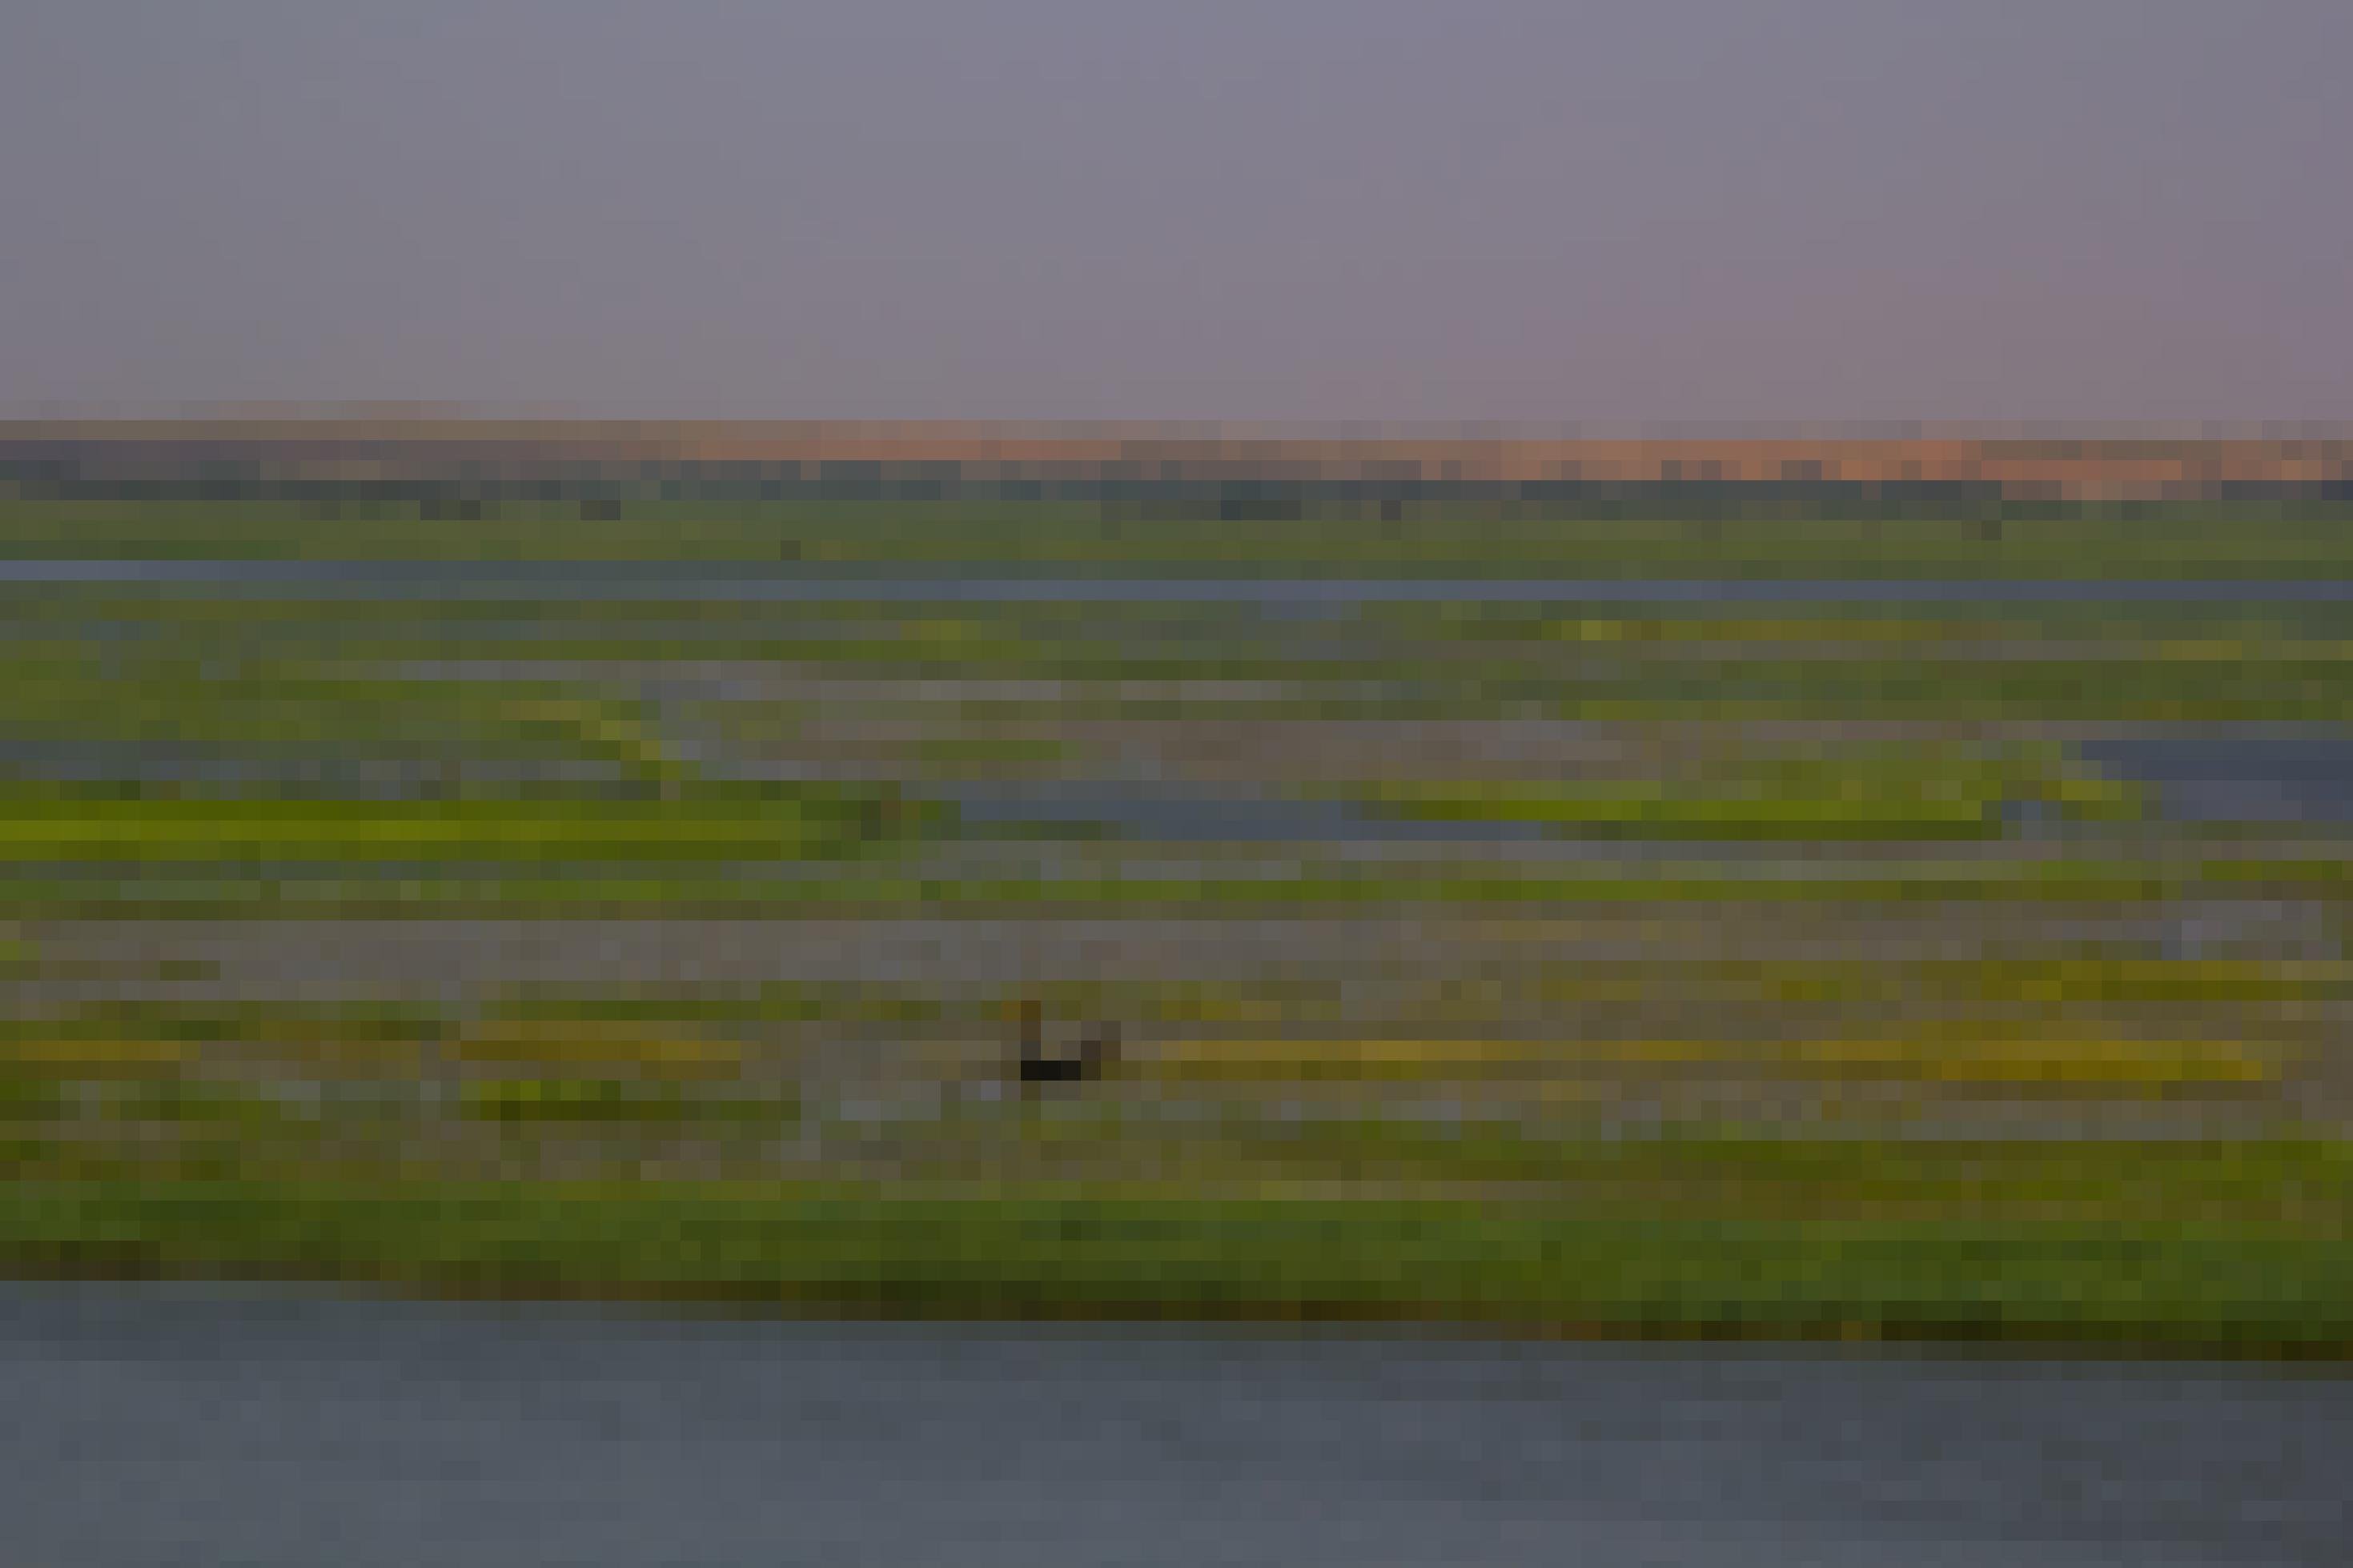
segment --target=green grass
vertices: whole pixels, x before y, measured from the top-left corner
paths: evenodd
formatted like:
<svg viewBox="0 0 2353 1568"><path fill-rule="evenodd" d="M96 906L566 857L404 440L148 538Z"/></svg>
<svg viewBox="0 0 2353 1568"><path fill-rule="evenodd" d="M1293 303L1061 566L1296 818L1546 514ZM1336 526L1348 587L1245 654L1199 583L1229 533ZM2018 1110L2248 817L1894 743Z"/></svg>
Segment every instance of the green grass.
<svg viewBox="0 0 2353 1568"><path fill-rule="evenodd" d="M162 1000L115 1000L81 1005L59 1015L0 1016L0 1058L23 1043L55 1044L63 1049L78 1039L114 1042L146 1040L174 1047L224 1042L290 1044L328 1038L348 1044L408 1044L445 1038L457 1026L451 1011L427 1004L385 1000L305 1003L247 999L237 1001L200 1003Z"/></svg>
<svg viewBox="0 0 2353 1568"><path fill-rule="evenodd" d="M92 858L114 862L259 859L414 860L440 857L477 860L779 859L804 854L849 832L850 812L811 813L785 805L757 816L556 802L396 805L355 802L80 801L47 806L20 801L0 816L0 854L42 860Z"/></svg>
<svg viewBox="0 0 2353 1568"><path fill-rule="evenodd" d="M2057 664L2123 657L2169 665L2346 663L2353 618L2344 605L2034 604L1972 606L1967 617L1850 605L1641 607L1491 603L1362 604L1330 619L1292 624L1253 604L825 602L792 605L619 600L358 602L129 595L115 586L47 585L37 595L0 584L8 647L18 668L54 679L73 678L106 658L136 659L143 649L203 650L227 663L239 680L290 679L328 664L356 679L400 661L421 659L670 664L686 659L791 664L886 675L977 674L1085 679L1215 673L1328 682L1336 676L1430 674L1433 659L1480 681L1511 670L1577 673L1600 661L1646 661L1670 672L1700 662L1944 658ZM144 672L147 681L173 679L168 661Z"/></svg>
<svg viewBox="0 0 2353 1568"><path fill-rule="evenodd" d="M2353 1000L2353 961L2134 959L2088 954L2044 959L1728 959L1691 956L1616 961L1600 969L1514 960L1514 980L1491 972L1486 988L1470 989L1446 975L1418 975L1398 994L1412 996L1419 1016L1485 1016L1516 1004L1548 1011L1585 1002L1657 998L1704 998L1778 1005L1902 998L1928 1002L2245 1004ZM956 994L905 984L767 984L748 994L717 994L686 988L537 988L488 1003L486 1017L554 1023L729 1023L854 1018L904 1024L958 1019L998 1024L1016 994L1035 994L1070 1016L1116 1015L1167 1025L1228 1025L1261 1029L1290 1024L1343 1021L1353 984L1340 979L1124 981L1071 979ZM1679 940L1703 941L1707 928L1696 924Z"/></svg>
<svg viewBox="0 0 2353 1568"><path fill-rule="evenodd" d="M1760 1134L1753 1130L1694 1125L1657 1136L1594 1139L1492 1121L1446 1128L1426 1122L1367 1117L1274 1124L1263 1119L1226 1121L1219 1136L1281 1153L1301 1170L1366 1177L1536 1184L1547 1205L1596 1205L1667 1218L2016 1221L2053 1215L2129 1226L2174 1219L2255 1227L2341 1227L2353 1220L2353 1145L2322 1139L2216 1140L2200 1143L2071 1140L1900 1140Z"/></svg>
<svg viewBox="0 0 2353 1568"><path fill-rule="evenodd" d="M461 1104L466 1116L505 1124L677 1125L790 1121L798 1115L797 1100L768 1097L720 1097L694 1093L676 1084L594 1077L513 1079L470 1082L465 1086Z"/></svg>
<svg viewBox="0 0 2353 1568"><path fill-rule="evenodd" d="M2007 1094L2092 1096L2111 1100L2259 1089L2277 1082L2281 1066L2267 1053L2233 1041L2128 1038L2095 1028L2044 1027L2038 1031L1909 1027L1896 1035L1758 1042L1714 1038L1519 1040L1365 1038L1177 1041L1156 1046L1148 1071L1157 1081L1204 1084L1535 1084L1570 1085L1558 1075L1649 1069L1767 1074L1830 1086L1870 1081L1999 1089Z"/></svg>
<svg viewBox="0 0 2353 1568"><path fill-rule="evenodd" d="M585 516L577 503L497 500L472 517L428 515L416 504L353 498L328 517L306 503L249 498L215 501L0 499L0 550L18 555L359 560L656 560L902 567L1187 572L1199 574L1324 574L1335 558L1371 575L2049 576L2214 578L2345 574L2353 564L2342 503L2237 501L2004 507L2003 538L1986 540L1981 509L1904 516L1778 499L1743 510L1654 501L1569 507L1451 500L1412 502L1396 521L1379 521L1360 507L1310 504L1303 513L1220 521L1212 504L1149 517L1096 501L965 497L932 502L813 494L786 500L629 500L612 516Z"/></svg>
<svg viewBox="0 0 2353 1568"><path fill-rule="evenodd" d="M2045 1216L1980 1198L1985 1174L1959 1174L1946 1215L1757 1217L1689 1190L1641 1210L1599 1204L976 1187L961 1194L774 1184L301 1180L21 1179L0 1188L0 1258L16 1272L269 1275L378 1282L458 1292L642 1295L913 1314L1444 1319L1568 1332L2060 1340L2205 1352L2342 1353L2353 1343L2353 1250L2345 1247L2344 1154L2333 1145L2251 1148L2244 1173L2275 1187L2284 1172L2324 1185L2316 1212L2272 1218ZM1821 1146L1645 1150L1641 1161L1852 1174L1887 1151ZM2132 1148L2099 1152L2111 1174L2179 1186L2192 1159ZM2226 1193L2242 1149L2221 1144L2193 1152Z"/></svg>
<svg viewBox="0 0 2353 1568"><path fill-rule="evenodd" d="M1239 916L1390 908L1535 909L1585 905L1801 905L1849 909L2132 903L2217 897L2340 901L2353 896L2353 868L2337 859L2211 856L2175 862L2158 858L1918 862L1854 868L1808 862L1751 875L1704 863L1667 863L1642 872L1431 871L1404 874L1335 866L1268 877L1113 874L1064 877L929 877L907 868L860 875L803 873L761 882L741 874L654 872L633 877L594 866L563 877L445 874L259 876L236 863L214 863L186 874L20 875L0 878L0 909L22 918L275 918L301 914L407 918L603 918L625 913L806 919L903 914L979 916L1069 912L1102 919L1219 912ZM525 852L487 858L526 862Z"/></svg>
<svg viewBox="0 0 2353 1568"><path fill-rule="evenodd" d="M1176 1031L1362 1028L1366 1016L1348 1005L1360 985L1336 978L1127 981L1066 979L944 991L921 983L771 983L737 991L671 986L532 986L480 997L466 1009L385 998L334 1002L115 1000L0 1019L0 1061L23 1047L69 1060L78 1040L110 1048L139 1040L176 1050L225 1044L300 1051L379 1052L429 1044L567 1041L576 1047L609 1037L723 1041L731 1029L767 1024L858 1023L919 1028L946 1025L997 1031L1016 996L1037 995L1064 1017L1114 1016ZM1378 1005L1398 1026L1426 1031L1498 1018L1557 1015L1565 1008L1651 1000L1740 1005L1768 1016L1792 1008L1856 1003L1926 1007L2033 1005L2042 1028L2059 1008L2334 1004L2353 998L2353 962L2258 959L2158 959L2082 954L2052 958L1857 959L1647 958L1592 967L1511 959L1470 990L1442 975L1419 974L1380 990ZM1708 927L1697 922L1664 945L1705 942Z"/></svg>
<svg viewBox="0 0 2353 1568"><path fill-rule="evenodd" d="M1932 791L1852 793L1812 796L1662 794L1515 784L1381 784L1364 791L1366 803L1388 814L1427 820L1523 822L1579 836L1746 840L1872 838L1909 840L1997 838L2006 832L1996 798L1957 794L1940 799Z"/></svg>
<svg viewBox="0 0 2353 1568"><path fill-rule="evenodd" d="M204 797L92 786L69 788L0 785L0 856L30 862L94 861L120 868L152 863L205 863L227 868L240 861L507 863L744 860L774 861L845 852L938 829L953 816L888 784L709 786L681 779L669 799L594 799L543 791L530 798L454 797L435 801L374 801L324 797Z"/></svg>
<svg viewBox="0 0 2353 1568"><path fill-rule="evenodd" d="M260 603L79 594L64 589L55 604L12 595L24 611L0 704L0 737L160 743L264 752L288 748L608 763L633 775L681 773L646 728L650 707L566 673L566 659L660 668L685 659L744 659L778 671L873 681L873 708L920 698L917 680L1050 679L1071 683L1063 696L997 708L1002 717L1468 716L1525 710L1577 719L1790 717L1969 721L2313 721L2338 724L2353 707L2353 669L2342 625L2306 606L2284 606L2280 618L2326 636L2263 635L2244 607L2188 606L2178 626L2149 619L2104 632L2084 606L2089 639L1985 657L1935 619L1904 638L1900 617L1591 616L1569 605L1550 620L1513 606L1368 606L1417 614L1356 624L1280 626L1248 606L1083 605L876 605L750 606ZM497 679L410 679L398 668L404 658L504 660ZM1138 697L1137 682L1271 682L1274 693ZM754 723L776 717L765 702L699 704L703 719L734 707ZM1804 631L1844 627L1845 655L1829 656ZM2021 606L2021 626L2051 619L2052 606ZM964 728L987 708L956 696ZM1520 640L1490 641L1490 616ZM1728 631L1752 640L1694 644Z"/></svg>
<svg viewBox="0 0 2353 1568"><path fill-rule="evenodd" d="M1350 627L1401 643L1470 648L1498 644L1530 652L1547 643L1578 646L1589 652L1741 648L1757 652L1804 647L1861 654L1889 654L1922 647L1986 655L2005 647L2054 647L2061 651L2140 645L2185 656L2263 654L2304 648L2342 657L2353 610L2343 603L2137 602L2087 595L2084 599L1891 605L1849 600L1679 604L1670 607L1567 599L1550 603L1492 601L1363 602L1347 612Z"/></svg>
<svg viewBox="0 0 2353 1568"><path fill-rule="evenodd" d="M1612 967L1620 982L1683 994L1721 994L1785 1004L1885 997L1932 1000L2067 1002L2087 1004L2134 1002L2199 1003L2300 1001L2353 998L2353 963L2248 960L2178 960L2071 956L2043 959L1960 959L1921 961L1696 962ZM1579 981L1570 976L1559 981L1561 1000L1575 999Z"/></svg>

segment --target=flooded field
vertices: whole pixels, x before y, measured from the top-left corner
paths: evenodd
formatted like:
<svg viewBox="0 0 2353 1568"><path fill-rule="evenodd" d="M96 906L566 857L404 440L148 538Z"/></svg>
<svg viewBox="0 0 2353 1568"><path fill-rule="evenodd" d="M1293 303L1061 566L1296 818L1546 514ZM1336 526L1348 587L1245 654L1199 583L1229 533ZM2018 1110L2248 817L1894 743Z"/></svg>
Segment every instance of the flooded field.
<svg viewBox="0 0 2353 1568"><path fill-rule="evenodd" d="M2225 1046L2263 1070L2163 1087L2226 1121L2342 1117L2344 835L2353 830L2353 743L2326 710L2353 669L2342 582L1246 579L748 575L651 563L16 561L0 574L22 673L0 741L23 819L0 893L18 924L11 989L23 1033L115 1033L138 1017L236 1058L241 1005L426 1006L455 1036L520 1005L683 1025L882 1089L923 1059L984 1072L1001 1009L1018 994L1122 1016L1142 1065L1247 1036L1546 1040L1569 1079L1582 1049L1641 1039L1685 1066L1635 1092L1623 1071L1575 1085L1586 1116L1618 1097L1788 1110L1788 1082L1813 1079L1817 1100L1886 1101L1887 1085L1758 1052L1890 1034L2124 1051ZM581 821L572 838L521 860L496 800ZM815 840L796 799L818 784L873 798ZM483 824L396 850L433 823L384 812L468 801ZM105 829L74 798L171 795ZM294 828L295 799L343 800L375 815ZM2025 1073L1968 1092L2050 1099ZM2066 1116L2096 1123L2099 1095L2073 1087ZM816 859L761 851L796 831ZM1961 1094L1916 1074L1914 1099Z"/></svg>
<svg viewBox="0 0 2353 1568"><path fill-rule="evenodd" d="M1187 533L1041 512L1029 551L1016 508L969 523L905 507L857 526L818 507L796 513L802 548L727 564L655 558L508 560L237 559L228 534L180 533L171 557L32 550L0 565L0 633L14 678L0 694L0 1150L27 1180L361 1178L368 1169L574 1180L833 1182L1560 1199L1607 1183L1672 1212L1793 1212L1763 1152L1744 1185L1664 1168L1599 1177L1578 1162L1624 1140L1843 1141L1857 1151L1969 1141L2130 1146L2176 1206L2326 1234L2352 1112L2353 601L2325 528L2286 512L2207 577L2180 571L2199 533L2185 522L1945 527L1601 525L1390 533L1380 562L1292 560L1333 521ZM2083 1175L2039 1194L1957 1167L1888 1187L1859 1152L1849 1178L1809 1185L1813 1214L2162 1212ZM2223 1190L2162 1151L2203 1140L2319 1149L2315 1188ZM1116 1031L1101 1081L1040 1096L1011 1081L1025 1008L1047 1048ZM2083 569L2107 537L2137 540L2105 577Z"/></svg>

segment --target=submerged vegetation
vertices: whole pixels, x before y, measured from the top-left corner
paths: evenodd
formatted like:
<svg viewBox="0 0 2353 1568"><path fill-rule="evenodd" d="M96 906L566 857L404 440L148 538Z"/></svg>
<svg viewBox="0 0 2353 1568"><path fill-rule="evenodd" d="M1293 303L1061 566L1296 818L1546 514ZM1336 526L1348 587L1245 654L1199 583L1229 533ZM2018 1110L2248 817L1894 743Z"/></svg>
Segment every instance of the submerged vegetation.
<svg viewBox="0 0 2353 1568"><path fill-rule="evenodd" d="M114 498L0 492L0 551L19 558L714 564L709 583L631 570L552 588L528 572L342 592L318 582L0 583L0 1267L25 1270L310 1273L454 1289L603 1291L944 1312L1451 1317L1563 1331L2057 1337L2263 1352L2353 1347L2349 848L2353 602L2265 600L2259 579L2342 580L2353 546L2335 501L1867 508L1546 500L953 497ZM1120 578L1780 579L1786 602L1379 602L1309 594L1152 600ZM2153 737L2212 773L2282 735L2320 761L2201 811L2102 748ZM1029 1005L1059 1041L1085 1021L1117 1020L1122 1047L1097 1078L1017 1093L1006 1017ZM1802 580L2073 580L2078 603L1839 604ZM2099 600L2101 579L2248 583L2247 598L2166 605ZM1071 596L957 597L961 574L1097 580ZM836 597L786 604L724 594L764 574L845 578ZM895 572L930 585L893 595L847 580Z"/></svg>

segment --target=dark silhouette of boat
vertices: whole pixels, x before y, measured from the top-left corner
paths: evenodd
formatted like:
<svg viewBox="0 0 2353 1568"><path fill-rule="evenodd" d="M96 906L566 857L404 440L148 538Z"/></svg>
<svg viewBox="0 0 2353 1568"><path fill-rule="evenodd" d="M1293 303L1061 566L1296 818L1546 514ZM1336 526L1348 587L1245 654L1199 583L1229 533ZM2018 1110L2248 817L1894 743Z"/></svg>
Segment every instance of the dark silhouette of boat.
<svg viewBox="0 0 2353 1568"><path fill-rule="evenodd" d="M1044 1040L1043 1005L1035 1000L1025 1000L1018 1005L1019 1042L1018 1078L1024 1085L1091 1081L1101 1078L1116 1058L1118 1037L1116 1026L1106 1022L1083 1034L1072 1048L1050 1050Z"/></svg>

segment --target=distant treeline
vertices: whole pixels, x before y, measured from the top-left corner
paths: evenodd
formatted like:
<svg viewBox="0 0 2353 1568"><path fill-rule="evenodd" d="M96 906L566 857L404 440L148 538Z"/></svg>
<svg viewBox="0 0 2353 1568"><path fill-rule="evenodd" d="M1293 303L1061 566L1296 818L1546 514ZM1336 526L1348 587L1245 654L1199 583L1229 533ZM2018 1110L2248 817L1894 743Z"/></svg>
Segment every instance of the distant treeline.
<svg viewBox="0 0 2353 1568"><path fill-rule="evenodd" d="M450 517L504 504L580 506L590 517L648 504L840 501L1095 506L1113 516L1271 520L1493 507L1567 515L2034 516L2036 508L2235 501L2340 504L2353 500L2353 439L2273 436L2259 439L1825 439L1714 440L1297 439L1135 430L1039 436L1009 427L324 422L0 422L0 489L22 500L228 501L435 508Z"/></svg>

